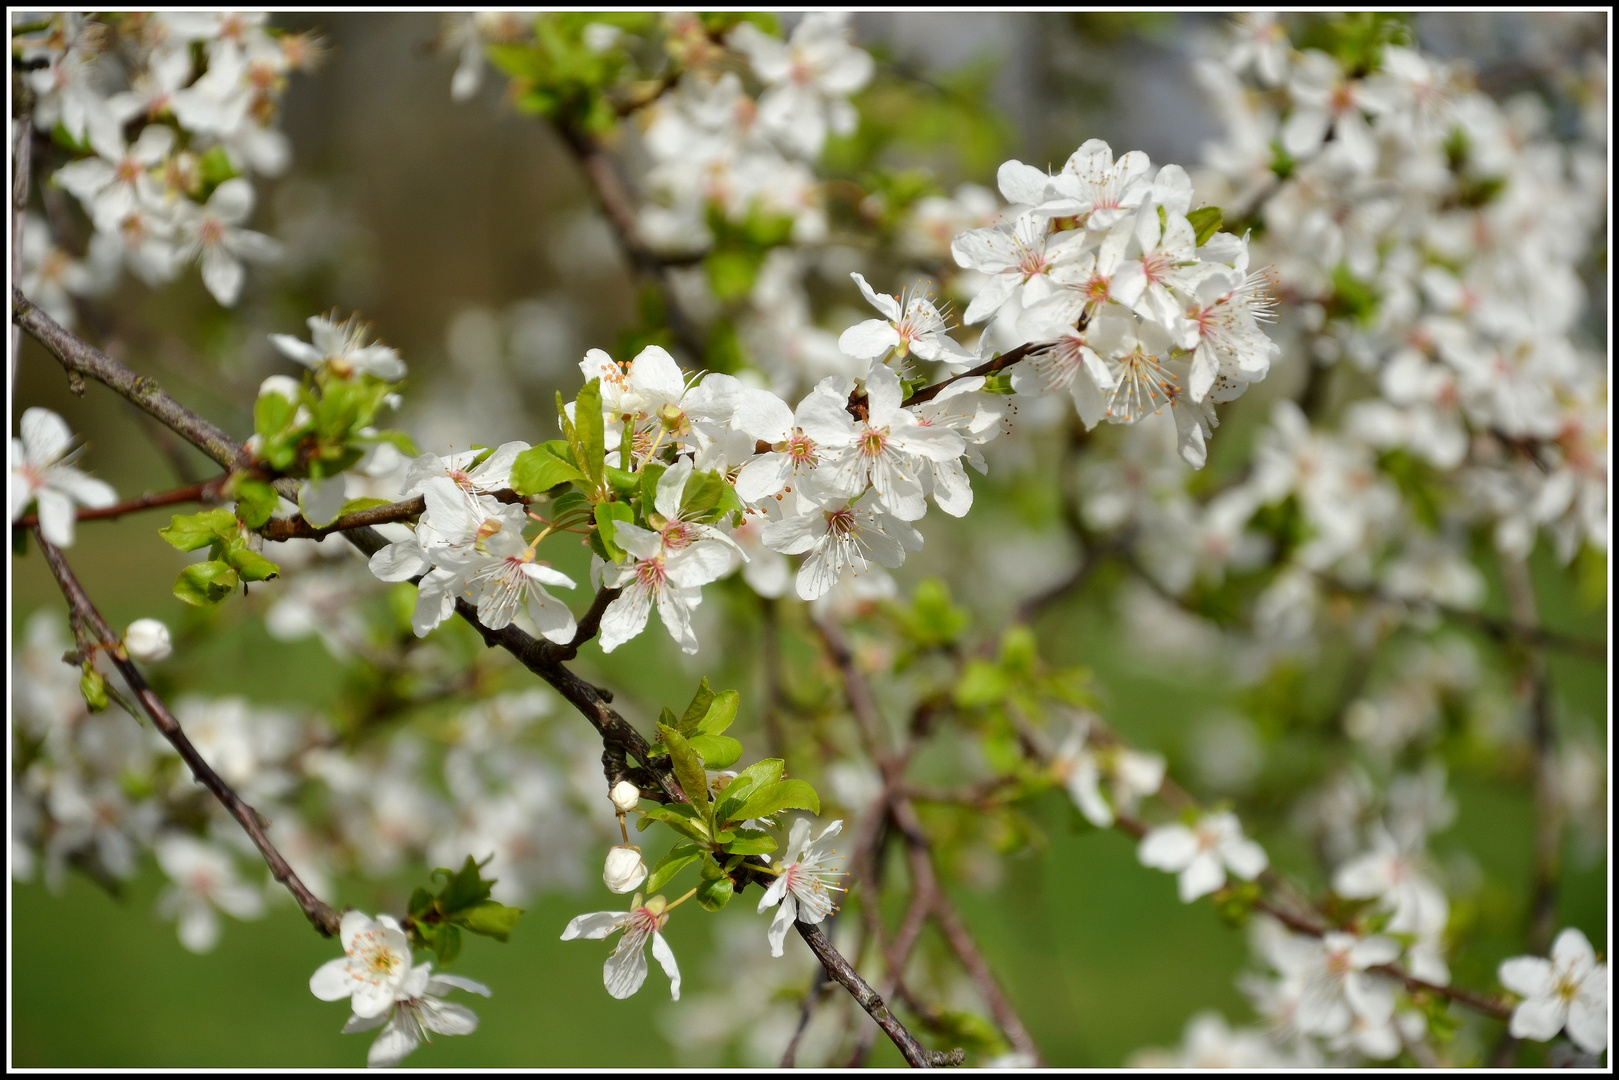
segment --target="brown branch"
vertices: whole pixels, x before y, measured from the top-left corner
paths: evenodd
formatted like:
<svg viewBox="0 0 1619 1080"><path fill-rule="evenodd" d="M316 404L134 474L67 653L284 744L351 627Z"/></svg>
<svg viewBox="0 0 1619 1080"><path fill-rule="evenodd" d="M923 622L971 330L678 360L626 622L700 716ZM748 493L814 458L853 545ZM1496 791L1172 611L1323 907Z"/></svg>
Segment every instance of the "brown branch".
<svg viewBox="0 0 1619 1080"><path fill-rule="evenodd" d="M198 782L208 789L244 829L268 865L274 878L288 889L313 926L325 936L337 934L342 913L323 902L302 882L266 834L270 823L240 797L203 759L163 701L158 697L123 650L119 639L87 596L62 553L35 528L35 539L62 591L74 618L92 629L101 642L104 651L137 697L143 710L185 762Z"/></svg>
<svg viewBox="0 0 1619 1080"><path fill-rule="evenodd" d="M679 301L668 273L671 266L685 260L665 258L651 248L642 237L637 220L635 199L618 165L594 136L567 124L558 123L556 128L579 162L612 228L620 249L637 274L656 285L663 303L665 317L677 342L693 363L701 363L705 353L704 341Z"/></svg>
<svg viewBox="0 0 1619 1080"><path fill-rule="evenodd" d="M33 129L32 116L32 91L27 80L18 80L15 85L19 88L14 103L16 127L13 150L13 212L10 232L12 247L11 274L14 283L21 281L23 272L23 235L31 182ZM20 345L20 331L15 325L10 332L10 385L15 386Z"/></svg>
<svg viewBox="0 0 1619 1080"><path fill-rule="evenodd" d="M269 521L261 531L266 540L279 541L300 538L319 540L335 532L342 532L379 524L411 520L425 512L425 497L418 496L414 498L354 512L341 516L325 526L315 528L303 516Z"/></svg>
<svg viewBox="0 0 1619 1080"><path fill-rule="evenodd" d="M118 393L186 439L225 469L235 468L243 456L242 447L220 428L187 409L165 393L152 378L140 375L73 335L30 301L13 285L13 321L48 350L70 372L95 379Z"/></svg>
<svg viewBox="0 0 1619 1080"><path fill-rule="evenodd" d="M1534 647L1549 648L1588 660L1607 660L1609 653L1609 642L1578 637L1545 628L1534 617L1515 613L1507 620L1467 609L1421 600L1408 600L1377 589L1351 585L1323 575L1317 576L1330 591L1344 595L1370 599L1392 605L1411 605L1431 609L1450 621L1484 633L1500 642L1515 642Z"/></svg>
<svg viewBox="0 0 1619 1080"><path fill-rule="evenodd" d="M993 374L1026 358L1044 352L1052 346L1048 343L1034 343L1030 342L1019 346L981 365L914 392L903 401L902 405L908 407L931 400L953 383L969 378Z"/></svg>
<svg viewBox="0 0 1619 1080"><path fill-rule="evenodd" d="M94 509L82 508L77 512L77 521L113 519L142 510L198 501L207 502L217 498L218 489L227 477L221 476L213 479L166 492L147 494L106 507ZM37 514L26 514L11 524L13 529L32 528L38 524Z"/></svg>
<svg viewBox="0 0 1619 1080"><path fill-rule="evenodd" d="M829 978L843 986L894 1043L910 1066L918 1068L960 1065L965 1059L964 1051L958 1048L947 1053L927 1050L893 1014L881 997L834 947L818 925L795 921L795 928L819 961Z"/></svg>

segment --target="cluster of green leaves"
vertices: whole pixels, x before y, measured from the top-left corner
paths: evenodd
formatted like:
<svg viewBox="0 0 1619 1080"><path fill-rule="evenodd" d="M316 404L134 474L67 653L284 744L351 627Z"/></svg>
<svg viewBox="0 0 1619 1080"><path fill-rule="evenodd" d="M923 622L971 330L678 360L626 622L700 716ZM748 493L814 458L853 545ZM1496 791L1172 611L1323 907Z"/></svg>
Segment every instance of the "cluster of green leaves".
<svg viewBox="0 0 1619 1080"><path fill-rule="evenodd" d="M716 297L727 302L744 299L752 292L759 271L770 251L790 243L794 221L791 216L769 213L756 203L741 220L731 220L718 205L709 204L707 222L713 237L713 245L703 261L708 280Z"/></svg>
<svg viewBox="0 0 1619 1080"><path fill-rule="evenodd" d="M621 564L626 554L614 539L617 523L626 522L656 529L656 487L669 465L659 460L645 461L635 472L607 464L600 380L595 378L579 392L570 418L559 393L557 400L560 425L565 438L542 443L518 455L509 480L514 491L525 496L550 495L551 527L558 530L585 527L590 548L602 559ZM681 520L710 523L745 509L731 486L718 471L694 473L682 491Z"/></svg>
<svg viewBox="0 0 1619 1080"><path fill-rule="evenodd" d="M492 888L498 879L484 879L481 875L481 865L469 855L459 872L437 867L429 879L444 878L444 883L436 895L421 887L415 889L410 899L405 927L415 943L432 951L440 965L448 965L460 953L463 930L506 942L522 913L521 909L502 904L490 898Z"/></svg>
<svg viewBox="0 0 1619 1080"><path fill-rule="evenodd" d="M766 819L791 808L819 812L819 796L807 781L783 778L784 762L776 758L761 760L732 776L710 783L706 769L730 766L741 756L742 744L722 733L734 722L741 699L735 690L714 693L705 677L685 711L678 718L666 707L658 725L658 743L653 756L666 759L688 802L670 802L645 811L636 828L643 830L660 821L683 838L652 870L644 887L648 893L656 893L684 868L696 864L701 875L695 898L706 910L717 910L726 904L734 891L732 875L747 857L775 852L778 842L764 830L744 826L749 820Z"/></svg>
<svg viewBox="0 0 1619 1080"><path fill-rule="evenodd" d="M238 584L269 579L278 575L280 567L251 547L251 535L241 520L230 509L219 507L191 515L174 515L168 528L158 530L161 537L178 550L191 551L209 547L210 559L187 566L180 574L173 588L174 596L187 603L201 607L219 603L232 593Z"/></svg>
<svg viewBox="0 0 1619 1080"><path fill-rule="evenodd" d="M1380 69L1384 45L1411 45L1414 39L1409 15L1390 12L1362 12L1329 17L1307 16L1291 36L1297 49L1318 49L1336 58L1350 78L1361 78Z"/></svg>
<svg viewBox="0 0 1619 1080"><path fill-rule="evenodd" d="M1039 656L1035 634L1026 624L1008 627L993 658L973 658L964 665L952 691L954 702L968 720L980 728L986 757L995 770L1013 775L1026 771L1019 722L1044 716L1048 702L1077 708L1097 705L1090 687L1090 672L1082 667L1052 667Z"/></svg>
<svg viewBox="0 0 1619 1080"><path fill-rule="evenodd" d="M654 12L560 12L541 15L533 23L533 38L519 42L491 44L487 49L490 60L513 80L513 100L521 111L550 118L568 128L600 135L611 130L620 119L608 95L632 61L629 51L617 45L598 51L586 43L585 27L595 23L611 25L630 35L643 36L655 29L658 17Z"/></svg>
<svg viewBox="0 0 1619 1080"><path fill-rule="evenodd" d="M372 376L343 377L323 370L304 380L295 399L275 393L260 394L254 409L255 431L260 442L256 456L263 470L274 476L306 477L313 480L330 479L353 467L373 446L387 441L408 456L415 456L416 448L403 432L375 429L376 419L397 387ZM276 496L265 476L234 474L227 493L237 499L239 513L251 529L267 522L276 505Z"/></svg>

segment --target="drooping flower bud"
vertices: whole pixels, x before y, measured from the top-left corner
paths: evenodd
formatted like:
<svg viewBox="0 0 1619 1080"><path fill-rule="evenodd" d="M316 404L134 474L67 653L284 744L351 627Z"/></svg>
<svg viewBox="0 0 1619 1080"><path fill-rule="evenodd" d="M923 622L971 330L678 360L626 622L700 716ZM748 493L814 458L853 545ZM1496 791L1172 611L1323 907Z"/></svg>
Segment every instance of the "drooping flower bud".
<svg viewBox="0 0 1619 1080"><path fill-rule="evenodd" d="M131 659L147 663L155 663L163 660L172 654L172 647L170 633L165 624L155 619L141 618L130 624L123 638L124 647Z"/></svg>
<svg viewBox="0 0 1619 1080"><path fill-rule="evenodd" d="M640 796L640 791L636 786L627 781L620 781L611 789L609 797L616 809L621 813L629 813L637 807Z"/></svg>
<svg viewBox="0 0 1619 1080"><path fill-rule="evenodd" d="M616 845L609 850L603 873L603 881L612 892L621 894L633 892L648 876L648 869L637 848Z"/></svg>

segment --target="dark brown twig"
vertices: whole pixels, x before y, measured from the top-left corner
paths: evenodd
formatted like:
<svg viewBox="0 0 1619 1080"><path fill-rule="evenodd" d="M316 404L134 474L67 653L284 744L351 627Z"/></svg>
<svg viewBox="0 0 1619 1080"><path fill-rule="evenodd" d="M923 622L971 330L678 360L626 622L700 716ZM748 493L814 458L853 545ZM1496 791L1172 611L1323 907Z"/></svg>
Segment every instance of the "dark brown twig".
<svg viewBox="0 0 1619 1080"><path fill-rule="evenodd" d="M1045 351L1052 346L1046 343L1026 343L972 369L916 391L903 401L902 405L908 407L931 400L953 383L969 378L989 375L1004 369L1028 357Z"/></svg>
<svg viewBox="0 0 1619 1080"><path fill-rule="evenodd" d="M208 789L244 829L268 865L274 878L287 888L313 926L325 936L337 934L343 914L322 901L302 882L266 834L270 823L251 807L209 766L185 734L177 720L124 653L120 641L88 597L62 553L35 528L35 539L62 591L74 618L94 631L108 657L126 681L148 717L181 756L198 782Z"/></svg>

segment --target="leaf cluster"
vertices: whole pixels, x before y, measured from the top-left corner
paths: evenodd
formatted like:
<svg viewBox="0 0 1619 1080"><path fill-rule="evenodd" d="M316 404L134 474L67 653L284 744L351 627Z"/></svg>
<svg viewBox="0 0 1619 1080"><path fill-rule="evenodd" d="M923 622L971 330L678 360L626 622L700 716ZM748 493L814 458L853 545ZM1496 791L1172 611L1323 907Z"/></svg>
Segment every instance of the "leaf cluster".
<svg viewBox="0 0 1619 1080"><path fill-rule="evenodd" d="M200 607L216 605L233 592L237 585L279 576L279 566L252 548L250 535L241 520L230 509L220 507L190 515L174 515L168 528L159 529L159 535L179 551L191 551L209 547L209 559L186 567L180 574L173 589L174 595L185 603Z"/></svg>
<svg viewBox="0 0 1619 1080"><path fill-rule="evenodd" d="M443 878L444 884L435 895L422 886L415 889L411 897L405 927L416 943L433 951L440 965L450 964L460 952L462 929L505 942L522 914L522 909L504 905L490 898L492 888L498 879L484 879L481 874L482 866L469 855L459 871L437 867L429 879Z"/></svg>

